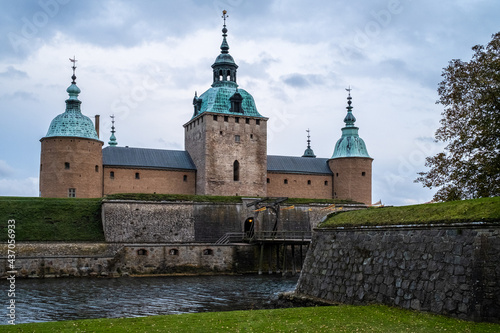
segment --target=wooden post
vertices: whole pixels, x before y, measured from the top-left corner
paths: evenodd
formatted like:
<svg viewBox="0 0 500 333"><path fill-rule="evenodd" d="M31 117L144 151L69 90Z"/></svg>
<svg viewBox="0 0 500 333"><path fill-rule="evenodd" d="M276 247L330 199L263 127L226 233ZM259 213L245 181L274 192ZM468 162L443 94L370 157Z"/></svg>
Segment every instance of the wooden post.
<svg viewBox="0 0 500 333"><path fill-rule="evenodd" d="M285 276L286 274L286 270L287 248L286 244L283 244L283 265L282 276Z"/></svg>
<svg viewBox="0 0 500 333"><path fill-rule="evenodd" d="M291 245L292 255L292 275L295 276L296 272L296 268L295 251L295 245L293 244Z"/></svg>
<svg viewBox="0 0 500 333"><path fill-rule="evenodd" d="M258 274L261 275L262 273L263 258L264 248L264 243L261 243L260 255L259 266L259 270Z"/></svg>

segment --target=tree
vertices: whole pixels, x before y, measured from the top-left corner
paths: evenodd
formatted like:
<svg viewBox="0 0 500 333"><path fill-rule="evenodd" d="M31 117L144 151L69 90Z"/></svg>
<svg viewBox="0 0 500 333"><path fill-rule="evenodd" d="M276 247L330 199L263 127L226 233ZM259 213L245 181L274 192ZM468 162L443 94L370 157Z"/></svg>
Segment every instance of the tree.
<svg viewBox="0 0 500 333"><path fill-rule="evenodd" d="M500 31L492 36L492 40L486 47L479 45L473 47L474 54L470 62L464 62L458 59L453 59L443 71L443 81L439 83L438 89L439 99L436 103L444 105L443 117L440 122L441 126L435 133L436 142L441 141L447 144L442 152L434 156L426 158L425 166L430 167L430 171L417 173L421 176L414 181L422 183L425 188L440 188L434 196L434 200L441 201L446 201L496 196L500 196Z"/></svg>

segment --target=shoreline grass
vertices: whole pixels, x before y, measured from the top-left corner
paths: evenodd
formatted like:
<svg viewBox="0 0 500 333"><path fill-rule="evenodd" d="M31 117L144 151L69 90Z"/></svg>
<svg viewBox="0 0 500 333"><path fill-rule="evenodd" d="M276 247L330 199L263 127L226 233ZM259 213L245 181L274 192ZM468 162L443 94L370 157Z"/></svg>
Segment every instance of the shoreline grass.
<svg viewBox="0 0 500 333"><path fill-rule="evenodd" d="M426 332L452 332L456 333L465 332L500 332L500 324L470 322L441 316L401 309L380 305L356 306L346 305L316 307L220 312L213 312L158 316L110 319L106 318L99 319L21 324L13 326L0 326L0 332L379 332Z"/></svg>

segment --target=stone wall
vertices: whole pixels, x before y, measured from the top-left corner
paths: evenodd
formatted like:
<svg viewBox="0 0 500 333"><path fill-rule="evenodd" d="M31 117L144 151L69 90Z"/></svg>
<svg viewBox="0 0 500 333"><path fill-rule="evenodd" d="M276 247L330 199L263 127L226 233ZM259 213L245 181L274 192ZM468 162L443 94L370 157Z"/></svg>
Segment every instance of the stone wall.
<svg viewBox="0 0 500 333"><path fill-rule="evenodd" d="M431 312L471 320L500 321L500 232L500 224L473 223L472 224L424 226L403 226L354 228L316 229L296 290L297 294L320 298L329 301L352 304L381 303L404 308Z"/></svg>
<svg viewBox="0 0 500 333"><path fill-rule="evenodd" d="M16 268L18 277L41 278L64 277L115 277L131 275L170 274L243 273L256 272L258 260L254 247L248 244L232 245L192 244L132 244L90 243L16 243ZM5 277L10 270L7 256L1 255L0 260L0 277ZM0 244L0 250L1 254L7 253L7 244Z"/></svg>
<svg viewBox="0 0 500 333"><path fill-rule="evenodd" d="M226 234L232 232L244 232L244 223L247 218L254 217L256 221L255 230L260 231L272 230L275 215L268 210L263 212L255 212L255 207L247 207L246 203L255 199L243 199L243 203L225 203L161 202L113 201L104 201L102 208L103 226L106 242L139 243L205 242L213 243ZM297 231L310 231L330 212L329 205L311 204L309 205L295 205L292 209L281 209L278 230ZM358 205L344 205L345 210L362 208Z"/></svg>

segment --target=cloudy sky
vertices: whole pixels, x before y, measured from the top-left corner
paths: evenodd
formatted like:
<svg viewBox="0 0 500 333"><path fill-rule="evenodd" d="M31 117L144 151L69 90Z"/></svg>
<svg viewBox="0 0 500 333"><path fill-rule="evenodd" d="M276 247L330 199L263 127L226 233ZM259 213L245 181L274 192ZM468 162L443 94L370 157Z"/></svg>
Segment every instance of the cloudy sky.
<svg viewBox="0 0 500 333"><path fill-rule="evenodd" d="M500 30L500 2L493 0L350 0L191 0L175 1L89 0L0 0L0 196L38 196L40 140L46 133L51 120L65 110L66 88L70 85L72 72L69 57L78 58L77 83L81 90L82 112L88 116L101 115L101 139L107 143L111 124L109 116L115 114L118 143L123 146L184 150L183 125L192 116L192 100L195 90L200 94L209 88L212 80L211 65L220 51L223 8L228 11L227 27L230 52L239 66L238 84L253 95L259 112L269 118L268 154L301 156L306 146L306 128L311 130L312 147L318 157L331 157L335 143L340 138L346 109L346 87L351 86L354 110L360 134L373 158L373 200L389 205L404 205L430 201L434 192L412 182L420 171L424 171L424 157L442 150L442 145L432 142L443 108L435 103L442 70L451 59L471 60L473 45L489 43L492 34Z"/></svg>

